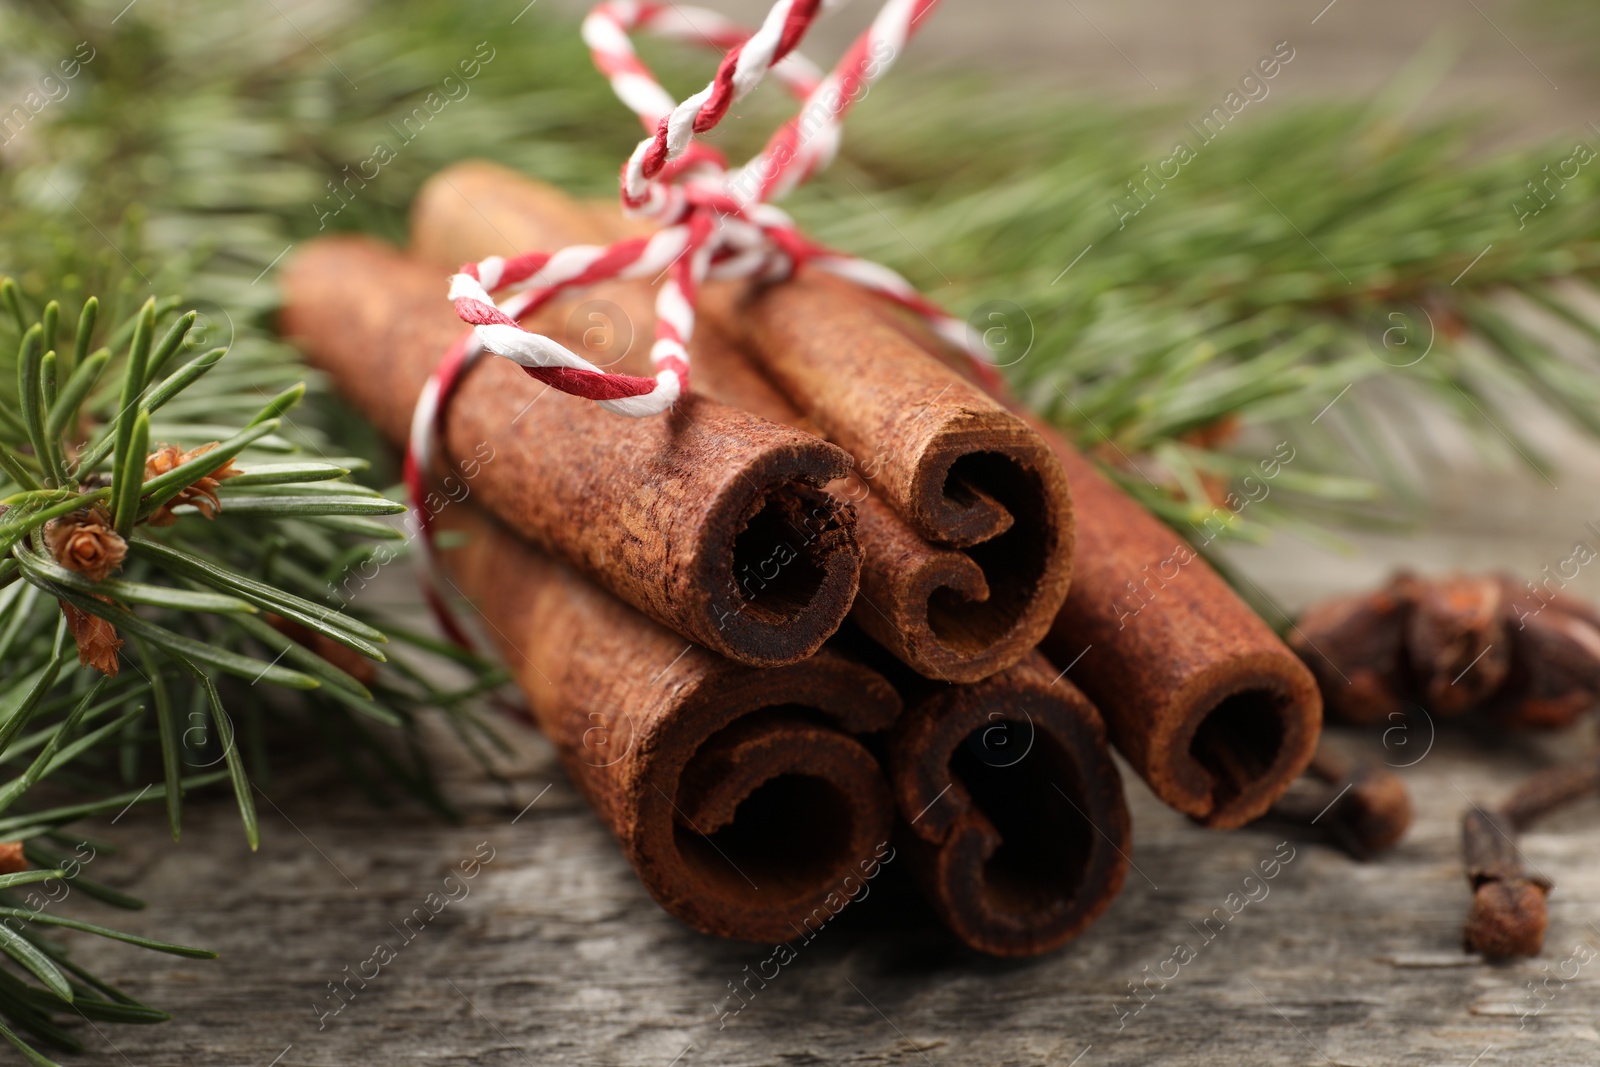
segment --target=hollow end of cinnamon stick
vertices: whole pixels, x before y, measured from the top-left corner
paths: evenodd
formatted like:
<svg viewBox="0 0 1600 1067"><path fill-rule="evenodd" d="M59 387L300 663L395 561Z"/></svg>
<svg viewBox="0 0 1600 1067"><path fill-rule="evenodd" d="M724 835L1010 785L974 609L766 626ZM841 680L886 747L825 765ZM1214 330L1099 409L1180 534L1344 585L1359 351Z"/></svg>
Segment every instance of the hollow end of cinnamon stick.
<svg viewBox="0 0 1600 1067"><path fill-rule="evenodd" d="M703 299L704 314L740 341L755 364L820 432L855 456L857 481L880 507L883 518L865 529L869 571L875 572L853 617L872 637L924 676L953 681L976 681L1016 663L1038 644L1067 593L1075 547L1072 497L1057 459L1036 431L886 319L874 296L815 269L802 269L793 279L772 286L709 287Z"/></svg>
<svg viewBox="0 0 1600 1067"><path fill-rule="evenodd" d="M865 897L870 874L887 853L893 826L893 804L877 759L850 733L883 728L899 707L883 679L844 659L823 652L803 666L709 677L676 709L671 730L646 739L647 751L635 772L640 799L637 820L625 842L653 894L668 910L699 930L746 940L785 941L812 933L850 902Z"/></svg>
<svg viewBox="0 0 1600 1067"><path fill-rule="evenodd" d="M883 731L901 711L900 699L887 682L868 668L827 650L800 663L764 670L747 668L712 654L651 622L561 565L527 546L492 520L465 504L442 515L439 523L458 537L440 556L456 584L472 599L525 695L536 723L555 746L570 776L617 838L646 889L667 911L700 932L746 941L787 941L827 920L861 896L888 848L894 822L894 804L877 760L854 735Z"/></svg>
<svg viewBox="0 0 1600 1067"><path fill-rule="evenodd" d="M1070 493L1053 456L1027 424L984 395L886 319L873 297L811 269L769 288L722 281L702 287L691 354L693 390L722 402L818 433L848 451L856 462L850 490L841 494L862 512L861 538L868 556L854 618L901 660L927 676L956 681L975 681L1016 662L1039 642L1065 595L1073 553ZM417 256L451 267L487 255L615 240L641 232L610 205L587 204L494 164L469 160L442 171L425 185L413 206L411 248ZM622 304L639 326L653 313L625 283L598 287L593 295Z"/></svg>
<svg viewBox="0 0 1600 1067"><path fill-rule="evenodd" d="M1110 756L1103 725L1091 703L1068 681L1053 683L1041 657L1036 656L987 679L970 685L911 686L907 711L887 741L888 766L914 876L937 913L965 945L996 956L1028 956L1055 950L1079 934L1110 905L1122 886L1128 866L1129 822L1120 776Z"/></svg>
<svg viewBox="0 0 1600 1067"><path fill-rule="evenodd" d="M929 467L944 471L938 507L955 511L954 500L975 501L970 531L988 531L988 537L969 544L930 542L917 537L907 525L886 521L862 525L869 562L864 565L863 597L852 614L857 623L903 662L925 676L953 682L974 682L1013 665L1043 638L1064 595L1070 575L1073 542L1070 503L1063 485L1052 490L1053 472L1039 464L1031 432L997 445L1014 427L988 437L982 450L966 450L956 434L940 442L941 457ZM937 474L923 479L930 484L941 480Z"/></svg>
<svg viewBox="0 0 1600 1067"><path fill-rule="evenodd" d="M792 663L814 653L841 623L856 597L861 561L853 508L829 495L823 487L848 472L850 456L817 437L699 397L688 397L665 415L634 419L599 410L593 403L546 388L508 360L486 354L462 379L442 418L441 440L449 491L438 496L442 509L469 495L539 547L560 557L650 617L731 658L759 667ZM335 383L343 395L399 446L406 441L413 407L444 351L465 332L446 297L443 272L369 239L342 237L311 242L285 267L282 328ZM565 323L544 324L561 340Z"/></svg>
<svg viewBox="0 0 1600 1067"><path fill-rule="evenodd" d="M1128 739L1124 751L1139 751L1138 765L1154 791L1165 801L1212 829L1234 829L1266 812L1308 762L1320 731L1320 714L1306 714L1321 708L1310 680L1296 660L1268 653L1224 656L1173 692L1165 707L1157 710L1155 728L1138 740Z"/></svg>
<svg viewBox="0 0 1600 1067"><path fill-rule="evenodd" d="M716 479L718 492L705 508L701 540L682 576L672 583L677 602L686 606L685 632L707 647L752 666L780 666L812 655L836 630L854 602L864 555L855 532L855 511L824 491L838 454L819 449L825 443L811 437L764 448L746 464L728 467Z"/></svg>
<svg viewBox="0 0 1600 1067"><path fill-rule="evenodd" d="M1234 829L1264 814L1311 762L1321 730L1321 697L1311 672L1177 532L1167 527L1109 481L1052 430L1043 433L1055 449L1073 485L1080 522L1072 590L1042 649L1097 704L1113 742L1160 799L1210 828Z"/></svg>

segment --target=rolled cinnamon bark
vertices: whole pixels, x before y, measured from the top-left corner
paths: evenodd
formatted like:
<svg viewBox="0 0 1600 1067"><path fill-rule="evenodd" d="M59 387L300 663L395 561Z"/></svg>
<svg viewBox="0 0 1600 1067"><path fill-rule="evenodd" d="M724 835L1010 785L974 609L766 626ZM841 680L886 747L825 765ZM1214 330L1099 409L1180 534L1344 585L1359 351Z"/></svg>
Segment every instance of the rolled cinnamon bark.
<svg viewBox="0 0 1600 1067"><path fill-rule="evenodd" d="M975 681L1017 662L1042 639L1067 593L1074 552L1072 503L1060 466L1033 428L883 321L854 286L804 269L789 282L755 289L712 288L705 302L707 317L741 338L756 364L826 437L850 451L867 486L907 525L902 534L868 546L868 554L895 561L890 581L874 584L881 571L862 581L866 604L852 616L871 636L927 676L956 681Z"/></svg>
<svg viewBox="0 0 1600 1067"><path fill-rule="evenodd" d="M1321 699L1314 679L1304 665L1181 536L1171 530L1111 483L1053 431L1045 431L1071 480L1079 513L1078 558L1072 591L1042 648L1101 709L1116 747L1163 801L1210 827L1236 828L1264 814L1310 763L1321 731Z"/></svg>
<svg viewBox="0 0 1600 1067"><path fill-rule="evenodd" d="M1067 680L1054 681L1045 658L1036 654L1001 673L973 684L945 685L898 677L908 708L887 740L887 762L894 795L904 822L910 868L928 900L960 940L974 949L999 956L1028 956L1056 949L1083 931L1117 897L1127 872L1131 830L1120 776L1110 754L1103 722L1088 699Z"/></svg>
<svg viewBox="0 0 1600 1067"><path fill-rule="evenodd" d="M765 670L751 669L718 657L654 623L525 543L468 503L445 508L438 522L465 542L440 554L453 581L471 598L530 705L535 721L557 749L570 776L617 839L648 892L670 913L701 932L743 940L787 941L864 895L864 873L880 859L893 827L893 804L878 762L851 734L881 731L894 721L901 703L886 680L828 649L799 664Z"/></svg>
<svg viewBox="0 0 1600 1067"><path fill-rule="evenodd" d="M1322 703L1313 677L1298 659L1186 541L1104 477L1053 428L1024 410L1017 400L997 390L998 398L1030 422L1060 461L1073 492L1077 539L1070 593L1041 647L1085 692L1103 716L1114 744L1163 801L1212 828L1234 829L1263 814L1310 763L1320 733ZM899 310L858 290L839 293L839 300L869 305L884 323L967 374L968 361Z"/></svg>
<svg viewBox="0 0 1600 1067"><path fill-rule="evenodd" d="M692 351L694 391L773 419L815 431L850 451L858 463L849 487L834 487L856 505L865 559L854 618L864 630L923 675L955 681L975 681L1018 661L1041 639L1066 593L1072 558L1072 512L1065 480L1049 450L1026 424L899 333L846 287L804 271L794 280L756 292L731 284L705 286ZM411 251L419 258L451 267L492 254L613 240L632 232L612 207L600 211L489 163L467 162L442 171L424 187L413 208ZM652 321L648 292L636 284L614 283L595 288L592 295L615 302L637 329Z"/></svg>
<svg viewBox="0 0 1600 1067"><path fill-rule="evenodd" d="M455 477L474 497L517 531L657 621L737 661L764 666L792 663L814 653L845 617L856 593L861 555L851 510L822 489L849 469L849 456L818 438L700 397L687 398L666 416L624 418L535 382L508 360L486 357L466 374L445 411L441 436L447 463L474 461ZM286 268L282 331L301 342L311 361L331 374L341 392L396 444L405 442L413 408L437 361L464 330L445 297L445 274L365 238L330 238L308 245ZM560 335L564 323L540 324Z"/></svg>
<svg viewBox="0 0 1600 1067"><path fill-rule="evenodd" d="M965 549L931 544L882 501L898 499L909 509L929 481L905 483L906 459L953 408L971 399L973 410L997 407L964 378L965 363L896 310L854 287L803 276L742 302L737 292L708 286L695 348L695 388L714 393L728 377L729 329L764 339L761 370L788 395L812 398L801 417L863 459L852 481L866 559L853 621L923 675L956 680L977 678L1018 653L1009 643L986 658L959 639L984 635L1004 604L1019 610L1011 635L1038 631L1034 613L1060 594L1047 587L1067 570L1044 576L1036 599L1010 583L1033 567L1017 539L1048 527L1060 536L1054 563L1073 557L1072 594L1051 622L1044 646L1099 707L1115 743L1160 798L1211 827L1235 828L1263 814L1309 764L1320 731L1321 701L1307 669L1184 541L1103 477L1052 429L1035 419L1029 421L1067 473L1076 500L1053 526L1051 493L1040 490L1044 522L1016 522L1007 534ZM619 230L596 236L562 194L492 165L468 162L441 173L421 193L413 211L413 251L450 266L494 252L616 237ZM1152 589L1166 583L1126 627L1121 602L1132 588ZM942 376L904 355L908 347L939 357ZM917 406L937 381L941 391L927 418ZM786 343L813 363L769 354ZM848 399L869 388L878 392L875 405ZM979 504L972 514L995 516L1001 512ZM723 397L743 406L749 396Z"/></svg>

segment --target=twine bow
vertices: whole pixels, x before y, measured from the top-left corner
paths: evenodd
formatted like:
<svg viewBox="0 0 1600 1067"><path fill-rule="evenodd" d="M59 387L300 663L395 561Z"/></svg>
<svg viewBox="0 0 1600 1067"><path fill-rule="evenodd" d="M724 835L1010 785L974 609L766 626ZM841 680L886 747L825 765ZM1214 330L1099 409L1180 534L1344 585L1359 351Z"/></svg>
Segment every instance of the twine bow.
<svg viewBox="0 0 1600 1067"><path fill-rule="evenodd" d="M988 352L972 338L964 323L924 298L901 275L884 266L823 247L804 236L787 213L771 204L827 166L838 152L843 118L897 59L920 22L940 0L889 0L826 76L795 50L818 16L839 0L778 0L754 33L710 10L644 0L606 0L590 11L581 29L597 67L649 132L621 168L621 198L625 213L659 222L656 233L603 246L581 245L465 264L450 280L449 299L472 330L453 346L427 384L414 413L405 471L414 504L422 499L438 417L463 372L485 351L513 360L534 378L621 415L639 417L662 413L687 393L698 287L707 280L739 278L782 281L804 262L851 281L914 312L945 340L970 355L980 376L995 379ZM566 292L609 280L662 277L655 307L654 378L606 372L551 338L523 329L517 321ZM732 170L720 152L696 141L771 73L803 102L798 112L776 131L758 156ZM676 103L636 53L629 34L642 31L726 50L715 75L705 89ZM419 526L430 549L428 511L416 505Z"/></svg>

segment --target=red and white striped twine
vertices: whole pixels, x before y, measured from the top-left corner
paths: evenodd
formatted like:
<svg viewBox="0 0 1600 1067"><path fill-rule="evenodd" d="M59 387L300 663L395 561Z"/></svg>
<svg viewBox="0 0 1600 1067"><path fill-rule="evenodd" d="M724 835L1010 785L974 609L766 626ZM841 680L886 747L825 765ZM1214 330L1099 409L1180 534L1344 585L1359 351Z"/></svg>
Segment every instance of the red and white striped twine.
<svg viewBox="0 0 1600 1067"><path fill-rule="evenodd" d="M621 200L626 213L659 221L659 231L606 246L582 246L468 263L450 281L449 296L462 320L473 328L447 354L416 405L406 460L406 476L426 553L432 556L429 516L421 505L439 417L461 375L485 350L515 361L529 374L556 389L594 401L616 414L637 417L666 412L688 389L689 357L698 288L707 279L746 278L783 281L803 262L843 277L913 311L945 340L970 354L980 376L995 377L990 356L963 323L921 296L904 277L884 266L822 247L802 235L789 215L771 204L829 164L838 150L843 118L897 59L911 35L940 0L889 0L826 76L795 50L818 16L838 0L778 0L754 33L707 9L647 0L604 0L587 15L581 31L599 69L649 132L621 168ZM565 292L613 279L662 277L656 303L653 378L605 372L554 340L522 328L517 321ZM759 155L734 171L717 151L696 141L771 73L803 102L797 114L777 130ZM640 30L725 51L714 77L703 90L676 103L635 52L629 35Z"/></svg>

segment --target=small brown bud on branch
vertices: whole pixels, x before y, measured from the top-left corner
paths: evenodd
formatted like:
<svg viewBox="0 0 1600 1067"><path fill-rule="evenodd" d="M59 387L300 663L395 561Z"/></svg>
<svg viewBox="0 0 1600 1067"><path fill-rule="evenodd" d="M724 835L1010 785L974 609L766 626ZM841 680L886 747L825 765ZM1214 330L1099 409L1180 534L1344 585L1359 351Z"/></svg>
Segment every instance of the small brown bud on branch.
<svg viewBox="0 0 1600 1067"><path fill-rule="evenodd" d="M102 507L93 507L50 521L45 528L45 542L57 563L94 581L103 580L119 569L127 554L127 544L113 528L109 517Z"/></svg>
<svg viewBox="0 0 1600 1067"><path fill-rule="evenodd" d="M199 477L176 496L155 510L146 521L153 526L168 526L176 522L175 507L187 504L194 506L206 519L213 519L220 510L221 504L217 491L221 482L240 473L233 465L232 459L218 464L217 468ZM147 482L216 448L216 441L186 452L174 446L165 445L150 453L146 460L144 478Z"/></svg>
<svg viewBox="0 0 1600 1067"><path fill-rule="evenodd" d="M109 677L115 677L119 669L119 652L124 643L111 623L62 600L59 604L78 648L80 665L93 667Z"/></svg>

